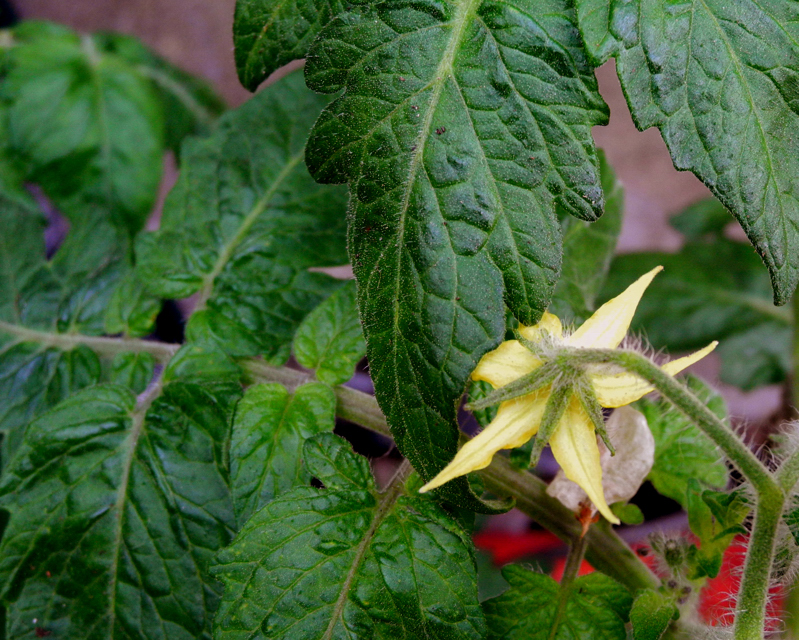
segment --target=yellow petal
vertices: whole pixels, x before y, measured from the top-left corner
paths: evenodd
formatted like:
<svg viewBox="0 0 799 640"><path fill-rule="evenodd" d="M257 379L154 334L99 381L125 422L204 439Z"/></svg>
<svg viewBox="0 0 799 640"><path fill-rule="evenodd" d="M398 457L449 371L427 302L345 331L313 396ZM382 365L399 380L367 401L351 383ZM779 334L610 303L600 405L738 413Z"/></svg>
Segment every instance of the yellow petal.
<svg viewBox="0 0 799 640"><path fill-rule="evenodd" d="M488 466L496 452L502 449L514 448L522 445L537 433L550 390L548 387L538 392L500 403L496 417L482 432L465 444L458 452L453 460L435 477L420 489L422 493L438 487L455 478Z"/></svg>
<svg viewBox="0 0 799 640"><path fill-rule="evenodd" d="M471 378L477 381L482 380L488 382L495 388L504 386L541 366L542 361L516 340L504 341L497 349L484 355L473 372Z"/></svg>
<svg viewBox="0 0 799 640"><path fill-rule="evenodd" d="M634 282L621 294L605 303L568 338L567 343L573 347L595 348L600 349L605 348L612 349L618 347L627 332L639 302L644 292L655 276L664 267L658 266Z"/></svg>
<svg viewBox="0 0 799 640"><path fill-rule="evenodd" d="M614 515L605 501L602 484L602 471L600 461L600 456L593 425L576 397L570 404L550 440L552 452L567 478L580 486L599 511L606 519L615 524L620 524L619 519Z"/></svg>
<svg viewBox="0 0 799 640"><path fill-rule="evenodd" d="M613 375L593 375L589 377L600 405L606 408L617 408L634 402L653 390L653 387L633 374L624 373ZM661 367L663 371L673 376L706 356L716 348L718 342L714 341L704 348L690 355L668 362Z"/></svg>
<svg viewBox="0 0 799 640"><path fill-rule="evenodd" d="M488 382L495 388L503 386L531 372L542 364L541 360L534 355L517 340L511 340L501 343L499 347L483 356L472 374L472 379L477 381L482 380ZM562 337L562 326L559 319L555 315L545 312L539 322L533 326L522 326L518 329L524 337L533 342L537 342L542 339L544 331L558 339Z"/></svg>
<svg viewBox="0 0 799 640"><path fill-rule="evenodd" d="M539 322L533 326L520 326L519 331L524 338L536 342L541 340L544 332L557 339L562 338L563 333L561 321L557 316L548 312L545 312Z"/></svg>

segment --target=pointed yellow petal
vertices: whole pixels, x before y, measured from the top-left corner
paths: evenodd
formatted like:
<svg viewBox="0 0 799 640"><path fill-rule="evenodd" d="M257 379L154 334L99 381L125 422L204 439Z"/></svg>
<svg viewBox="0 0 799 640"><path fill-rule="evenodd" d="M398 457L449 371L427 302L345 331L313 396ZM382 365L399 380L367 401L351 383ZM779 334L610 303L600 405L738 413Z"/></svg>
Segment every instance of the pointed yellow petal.
<svg viewBox="0 0 799 640"><path fill-rule="evenodd" d="M534 355L517 340L504 341L497 349L484 355L473 372L471 378L477 381L482 380L488 382L495 388L504 386L541 366L542 361Z"/></svg>
<svg viewBox="0 0 799 640"><path fill-rule="evenodd" d="M448 465L435 477L420 489L422 493L438 487L455 478L488 466L496 452L502 449L507 449L520 446L529 440L538 430L550 390L546 388L538 392L507 401L500 404L496 417L482 432L465 444L458 452L452 462Z"/></svg>
<svg viewBox="0 0 799 640"><path fill-rule="evenodd" d="M504 386L541 366L542 362L517 340L512 340L501 343L499 347L483 356L472 374L472 380L482 380L490 383L495 388ZM545 312L540 321L536 325L528 327L522 326L518 329L526 339L536 343L541 340L545 331L555 338L562 338L562 326L559 319L552 314Z"/></svg>
<svg viewBox="0 0 799 640"><path fill-rule="evenodd" d="M605 501L602 484L602 471L600 463L600 456L593 425L577 399L573 399L551 438L550 443L553 454L563 470L566 477L580 486L603 516L613 524L620 524L619 519L614 515Z"/></svg>
<svg viewBox="0 0 799 640"><path fill-rule="evenodd" d="M653 390L653 387L633 374L624 373L615 375L590 375L590 380L601 406L608 408L617 408L634 402ZM715 349L718 343L714 341L706 347L690 355L668 362L661 367L665 372L673 376L706 356Z"/></svg>
<svg viewBox="0 0 799 640"><path fill-rule="evenodd" d="M660 265L638 279L621 294L605 303L572 334L567 340L568 344L575 347L596 348L606 348L610 349L618 347L628 330L636 309L644 292L655 276L663 268Z"/></svg>
<svg viewBox="0 0 799 640"><path fill-rule="evenodd" d="M661 368L668 373L673 376L700 360L705 357L714 350L718 343L717 341L713 341L704 348L687 356L671 361L663 365Z"/></svg>
<svg viewBox="0 0 799 640"><path fill-rule="evenodd" d="M520 326L519 331L524 338L535 342L541 340L544 332L557 339L562 338L563 332L561 321L557 316L546 311L539 322L533 326Z"/></svg>

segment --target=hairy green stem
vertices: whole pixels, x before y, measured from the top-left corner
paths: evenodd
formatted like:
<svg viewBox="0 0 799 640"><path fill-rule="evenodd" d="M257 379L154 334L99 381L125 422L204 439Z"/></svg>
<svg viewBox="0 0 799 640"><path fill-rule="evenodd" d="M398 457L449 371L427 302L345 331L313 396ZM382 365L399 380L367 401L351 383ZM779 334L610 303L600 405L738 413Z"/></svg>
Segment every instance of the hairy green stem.
<svg viewBox="0 0 799 640"><path fill-rule="evenodd" d="M571 589L574 582L577 577L584 558L587 545L587 542L584 536L578 535L571 541L563 573L558 590L558 602L556 611L550 629L548 640L556 640L559 632L562 619L567 607Z"/></svg>
<svg viewBox="0 0 799 640"><path fill-rule="evenodd" d="M132 352L139 353L148 353L154 356L156 360L162 363L166 362L177 352L181 345L123 337L117 338L98 336L90 336L79 334L50 332L31 329L22 326L0 321L0 333L6 333L16 338L17 342L32 342L40 344L44 347L53 347L65 350L69 350L82 346L86 346L102 356L112 357L120 353Z"/></svg>
<svg viewBox="0 0 799 640"><path fill-rule="evenodd" d="M516 507L563 540L570 543L581 534L581 526L573 513L557 500L546 493L547 485L539 478L528 472L515 469L504 456L495 456L490 466L479 472L488 490L501 497L512 496L516 498ZM659 587L659 581L628 546L611 528L600 523L591 527L586 537L587 548L586 557L595 568L609 575L633 591ZM339 386L334 389L338 400L337 415L383 435L392 437L386 419L373 396L347 387ZM279 382L291 391L315 378L310 374L282 367L273 367L259 360L245 359L241 361L250 382Z"/></svg>
<svg viewBox="0 0 799 640"><path fill-rule="evenodd" d="M753 530L750 539L736 609L734 632L735 640L756 640L763 637L767 596L776 543L777 528L785 500L784 486L731 430L716 416L687 388L648 359L634 352L611 350L586 350L574 351L574 358L584 363L615 364L652 384L657 391L680 410L710 437L753 486L757 493ZM791 473L796 472L791 464ZM791 479L786 477L785 484Z"/></svg>

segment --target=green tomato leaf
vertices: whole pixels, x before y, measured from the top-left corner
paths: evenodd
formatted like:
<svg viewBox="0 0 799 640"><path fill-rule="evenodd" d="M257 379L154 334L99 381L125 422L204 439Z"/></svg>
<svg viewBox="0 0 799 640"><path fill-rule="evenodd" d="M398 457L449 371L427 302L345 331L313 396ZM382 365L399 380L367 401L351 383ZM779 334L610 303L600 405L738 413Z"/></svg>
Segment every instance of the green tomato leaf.
<svg viewBox="0 0 799 640"><path fill-rule="evenodd" d="M514 565L508 565L502 569L502 574L511 587L501 595L485 601L483 605L489 630L488 640L570 640L574 638L589 638L597 640L624 640L626 636L625 624L628 620L632 599L627 589L607 576L597 573L577 578L566 593L561 593L559 585L551 577L530 571ZM564 597L565 605L560 606Z"/></svg>
<svg viewBox="0 0 799 640"><path fill-rule="evenodd" d="M785 132L799 128L799 104L795 89L799 75L799 40L787 26L799 19L797 4L786 0L689 1L676 5L648 0L577 0L577 13L586 45L596 65L614 54L617 71L636 124L641 130L654 126L659 128L677 169L693 171L736 217L770 271L775 304L784 304L792 295L799 277L799 198L791 177L799 171L799 142Z"/></svg>
<svg viewBox="0 0 799 640"><path fill-rule="evenodd" d="M302 463L302 444L311 436L327 431L332 432L335 425L336 398L331 388L316 383L301 386L292 395L280 384L263 384L250 387L236 408L231 443L231 481L237 522L241 525L264 505L291 488L309 483L310 475Z"/></svg>
<svg viewBox="0 0 799 640"><path fill-rule="evenodd" d="M289 359L294 336L304 317L344 283L324 274L312 272L287 262L278 262L262 251L252 251L231 262L228 268L216 279L213 297L208 302L207 307L193 314L187 327L186 334L188 340L214 343L234 357L261 355L271 364L282 365Z"/></svg>
<svg viewBox="0 0 799 640"><path fill-rule="evenodd" d="M24 30L14 47L7 51L4 62L8 72L3 81L2 96L8 104L8 132L11 147L24 163L28 179L40 184L48 196L74 223L89 215L105 217L134 233L142 227L151 210L161 178L163 149L163 116L157 95L148 79L120 57L102 51L102 43L91 36L81 36L64 29Z"/></svg>
<svg viewBox="0 0 799 640"><path fill-rule="evenodd" d="M697 579L706 577L713 578L718 575L723 559L724 552L737 534L745 534L746 530L741 524L750 511L750 507L738 491L727 493L704 489L696 479L690 479L683 502L687 511L692 532L699 538L700 546L691 545L688 558L691 569L690 579Z"/></svg>
<svg viewBox="0 0 799 640"><path fill-rule="evenodd" d="M634 640L659 640L668 628L678 611L672 599L650 588L639 593L636 597L630 612Z"/></svg>
<svg viewBox="0 0 799 640"><path fill-rule="evenodd" d="M566 215L562 216L563 240L563 263L561 276L557 283L549 311L562 319L576 323L582 323L597 309L596 303L610 269L622 223L624 196L623 188L616 178L615 173L600 150L599 156L602 186L605 196L605 212L597 222L587 223Z"/></svg>
<svg viewBox="0 0 799 640"><path fill-rule="evenodd" d="M135 394L141 394L153 379L155 363L155 358L150 354L145 352L135 353L128 352L116 355L111 362L110 382L129 388Z"/></svg>
<svg viewBox="0 0 799 640"><path fill-rule="evenodd" d="M33 418L78 390L95 384L102 379L102 368L98 356L88 348L69 341L68 334L75 332L96 335L103 331L105 309L122 275L128 268L126 261L118 255L126 248L125 235L104 220L89 221L74 227L52 260L45 260L44 219L20 191L10 188L0 179L0 244L0 433L3 437L3 457L9 456L21 441L25 428Z"/></svg>
<svg viewBox="0 0 799 640"><path fill-rule="evenodd" d="M799 546L799 496L793 495L790 499L789 503L783 517L795 541Z"/></svg>
<svg viewBox="0 0 799 640"><path fill-rule="evenodd" d="M273 71L294 60L304 58L310 45L322 27L326 25L332 17L343 11L344 7L351 3L341 0L237 0L233 27L236 65L241 85L253 92Z"/></svg>
<svg viewBox="0 0 799 640"><path fill-rule="evenodd" d="M103 52L117 55L129 63L143 76L151 81L161 103L165 125L165 145L178 154L182 140L190 135L209 134L217 118L225 109L225 104L208 82L187 73L171 64L141 44L136 38L116 33L98 33L93 37Z"/></svg>
<svg viewBox="0 0 799 640"><path fill-rule="evenodd" d="M582 219L595 220L603 206L597 155L589 130L607 119L607 111L576 35L571 5L564 0L517 0L501 3L490 0L443 1L421 5L407 0L386 0L336 17L322 30L309 51L305 71L309 87L327 93L344 91L319 117L308 142L307 163L317 181L350 183L349 251L358 285L359 305L376 393L399 447L426 480L450 462L458 445L454 411L467 379L481 356L499 343L505 332L505 303L526 325L536 322L548 304L559 272L561 246L555 202ZM465 479L458 479L437 490L437 495L473 509L487 509L471 495Z"/></svg>
<svg viewBox="0 0 799 640"><path fill-rule="evenodd" d="M139 237L137 273L152 294L178 299L199 292L198 310L188 327L192 339L211 339L236 356L262 355L279 364L288 358L294 333L301 320L341 283L321 273L308 273L306 268L346 263L344 235L346 205L344 189L316 185L303 164L305 139L312 123L328 100L306 90L300 74L292 74L221 118L210 138L189 140L183 147L182 171L178 182L167 199L160 231Z"/></svg>
<svg viewBox="0 0 799 640"><path fill-rule="evenodd" d="M638 506L634 504L618 502L611 505L611 510L624 524L633 525L639 525L644 523L645 518L642 512Z"/></svg>
<svg viewBox="0 0 799 640"><path fill-rule="evenodd" d="M343 384L353 376L355 367L365 354L366 349L357 308L355 282L350 282L338 290L306 317L299 327L294 338L293 348L296 359L301 366L315 370L317 378L324 383L331 385Z"/></svg>
<svg viewBox="0 0 799 640"><path fill-rule="evenodd" d="M23 442L5 470L0 490L0 505L11 513L0 548L0 579L7 608L9 638L30 634L32 622L55 637L87 638L158 637L166 628L170 638L210 638L210 620L218 601L218 585L206 571L215 552L230 541L235 523L225 461L232 406L229 397L216 395L214 386L174 379L152 387L138 403L132 391L116 385L99 385L76 394L31 424ZM237 384L236 378L228 378L227 384Z"/></svg>
<svg viewBox="0 0 799 640"><path fill-rule="evenodd" d="M771 290L767 276L753 251L744 244L716 237L710 241L688 243L678 254L648 253L622 255L614 260L602 298L607 299L621 292L632 281L656 265L662 265L666 268L653 282L639 305L632 328L644 333L653 346L675 352L701 348L713 340L721 340L720 350L725 366L722 370L722 380L749 389L762 383L781 381L790 369L784 354L790 351L789 333L792 322L790 311L773 306L770 296ZM746 350L739 349L742 341L746 341ZM752 340L743 338L753 331ZM759 340L768 335L772 340Z"/></svg>
<svg viewBox="0 0 799 640"><path fill-rule="evenodd" d="M473 551L468 536L441 507L426 498L405 495L401 482L378 494L366 469L366 461L350 451L347 443L332 434L324 434L306 442L310 473L320 478L326 488L299 487L270 501L247 522L231 545L219 553L214 573L226 585L222 603L215 621L215 639L258 637L281 639L346 639L356 637L389 637L401 640L434 639L484 639L486 629L478 601Z"/></svg>
<svg viewBox="0 0 799 640"><path fill-rule="evenodd" d="M691 481L697 481L706 487L721 488L726 486L728 479L728 471L722 455L714 443L689 420L664 399L653 400L643 399L636 403L635 408L643 413L655 440L655 460L648 477L658 492L685 505L686 490ZM727 420L726 406L722 397L696 377L689 376L686 381L692 392L722 420Z"/></svg>

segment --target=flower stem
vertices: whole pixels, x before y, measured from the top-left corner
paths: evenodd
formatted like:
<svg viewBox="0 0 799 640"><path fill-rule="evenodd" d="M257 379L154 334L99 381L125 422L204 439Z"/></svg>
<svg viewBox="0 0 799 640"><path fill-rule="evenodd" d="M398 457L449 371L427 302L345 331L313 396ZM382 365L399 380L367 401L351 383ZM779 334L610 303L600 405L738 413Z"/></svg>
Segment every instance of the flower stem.
<svg viewBox="0 0 799 640"><path fill-rule="evenodd" d="M547 484L529 472L516 470L504 456L495 456L490 466L479 472L487 489L501 497L512 496L516 498L516 507L563 540L569 543L581 534L581 527L574 514L556 499L546 493ZM586 558L597 569L619 581L632 591L659 587L659 580L611 528L600 524L591 527L586 537ZM386 419L373 396L344 386L334 388L338 400L337 415L383 435L392 437ZM291 391L315 378L307 373L282 367L273 367L259 360L245 359L241 362L251 382L279 382Z"/></svg>
<svg viewBox="0 0 799 640"><path fill-rule="evenodd" d="M679 409L709 436L754 487L757 494L753 529L750 539L736 609L734 635L735 640L757 640L763 637L765 622L767 596L776 543L777 529L785 501L784 487L799 473L799 461L791 458L784 474L773 475L733 432L716 416L687 388L648 359L634 352L585 349L575 353L575 358L584 363L601 363L617 365L652 384L657 391Z"/></svg>
<svg viewBox="0 0 799 640"><path fill-rule="evenodd" d="M799 294L795 293L792 300L793 316L792 345L792 360L791 371L788 382L790 389L790 399L794 415L799 412Z"/></svg>
<svg viewBox="0 0 799 640"><path fill-rule="evenodd" d="M570 543L569 550L558 592L558 603L556 612L552 623L548 640L555 640L558 634L562 617L565 612L572 587L584 559L587 546L587 542L585 537L578 534Z"/></svg>

